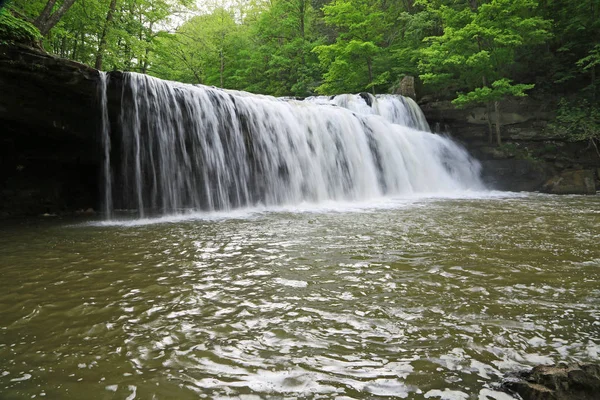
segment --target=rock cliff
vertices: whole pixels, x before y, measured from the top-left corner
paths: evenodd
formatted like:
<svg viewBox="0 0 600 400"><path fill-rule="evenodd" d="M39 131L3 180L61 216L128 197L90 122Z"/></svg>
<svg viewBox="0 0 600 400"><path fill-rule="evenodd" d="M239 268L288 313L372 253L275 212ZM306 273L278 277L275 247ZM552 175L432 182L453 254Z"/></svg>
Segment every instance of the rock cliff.
<svg viewBox="0 0 600 400"><path fill-rule="evenodd" d="M502 103L501 126L503 138L503 145L490 144L486 110L483 106L457 110L449 101L425 101L420 104L433 129L441 133L447 133L460 142L482 163L484 180L493 188L501 190L520 191L540 191L559 194L594 194L598 185L600 158L593 148L586 143L568 141L562 134L551 127L556 103L555 99L545 99L525 98ZM585 174L586 179L581 178Z"/></svg>
<svg viewBox="0 0 600 400"><path fill-rule="evenodd" d="M97 206L98 192L97 180L99 159L98 140L96 133L97 122L100 116L96 102L98 71L77 63L54 57L36 49L17 45L0 45L0 217L69 211Z"/></svg>

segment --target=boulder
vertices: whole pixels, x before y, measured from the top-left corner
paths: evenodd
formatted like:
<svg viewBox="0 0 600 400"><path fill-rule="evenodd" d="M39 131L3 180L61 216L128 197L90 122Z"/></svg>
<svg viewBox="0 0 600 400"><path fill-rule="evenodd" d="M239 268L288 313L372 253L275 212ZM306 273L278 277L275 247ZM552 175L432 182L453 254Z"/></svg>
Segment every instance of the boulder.
<svg viewBox="0 0 600 400"><path fill-rule="evenodd" d="M413 76L405 76L402 80L401 79L399 91L402 96L413 98L411 99L416 100L415 79Z"/></svg>
<svg viewBox="0 0 600 400"><path fill-rule="evenodd" d="M537 366L530 371L508 379L502 385L503 389L512 394L518 394L524 400L593 400L599 398L600 388L600 365L590 364L577 364L575 365L549 366Z"/></svg>
<svg viewBox="0 0 600 400"><path fill-rule="evenodd" d="M554 176L545 183L542 190L547 193L556 194L595 194L596 190L594 172L591 170L574 170L572 171L566 171Z"/></svg>

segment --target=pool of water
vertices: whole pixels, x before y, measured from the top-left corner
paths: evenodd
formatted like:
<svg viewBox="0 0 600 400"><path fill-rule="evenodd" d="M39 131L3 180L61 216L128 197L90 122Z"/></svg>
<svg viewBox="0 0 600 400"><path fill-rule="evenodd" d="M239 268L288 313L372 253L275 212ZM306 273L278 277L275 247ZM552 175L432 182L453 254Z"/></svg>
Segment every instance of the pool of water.
<svg viewBox="0 0 600 400"><path fill-rule="evenodd" d="M296 207L111 222L41 218L0 224L0 399L52 398L57 399L337 398L344 399L390 397L417 399L506 399L493 386L507 373L544 363L599 360L600 345L600 197L494 194L444 198L389 199L369 204L336 204Z"/></svg>

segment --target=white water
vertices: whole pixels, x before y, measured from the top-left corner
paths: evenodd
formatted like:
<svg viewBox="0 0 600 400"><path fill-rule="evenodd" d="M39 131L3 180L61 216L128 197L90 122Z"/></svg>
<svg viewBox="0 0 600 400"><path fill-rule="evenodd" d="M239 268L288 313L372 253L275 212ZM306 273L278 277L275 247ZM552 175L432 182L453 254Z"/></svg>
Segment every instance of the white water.
<svg viewBox="0 0 600 400"><path fill-rule="evenodd" d="M397 95L380 95L374 96L368 93L363 93L359 94L345 94L332 97L325 96L311 97L305 100L317 104L329 104L338 106L349 109L357 114L374 115L378 115L390 122L422 131L430 132L430 128L422 111L415 101L410 98Z"/></svg>
<svg viewBox="0 0 600 400"><path fill-rule="evenodd" d="M104 192L103 211L106 216L110 217L112 210L112 187L111 164L110 155L111 149L110 126L109 122L108 105L107 93L108 75L104 72L100 71L99 94L102 115L101 122L101 135L102 145L104 150L103 155L104 159L103 166L104 188Z"/></svg>
<svg viewBox="0 0 600 400"><path fill-rule="evenodd" d="M266 206L335 201L365 201L383 196L443 193L483 189L479 176L479 164L450 139L414 128L427 129L427 124L416 103L397 96L368 97L371 107L358 95L336 96L333 100L314 98L303 101L288 100L164 81L144 75L129 73L124 75L120 122L121 143L104 140L106 159L112 163L105 169L113 174L105 179L107 209L114 207L139 210L141 216L149 209L167 214L187 210L224 210L252 206Z"/></svg>

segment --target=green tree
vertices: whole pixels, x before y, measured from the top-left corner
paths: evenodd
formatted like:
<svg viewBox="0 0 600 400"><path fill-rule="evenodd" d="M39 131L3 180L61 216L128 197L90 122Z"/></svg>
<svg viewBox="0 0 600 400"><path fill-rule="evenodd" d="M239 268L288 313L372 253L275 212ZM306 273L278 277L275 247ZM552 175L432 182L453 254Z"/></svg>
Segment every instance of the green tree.
<svg viewBox="0 0 600 400"><path fill-rule="evenodd" d="M481 103L486 105L488 112L488 121L491 141L492 135L491 107L493 106L496 117L496 142L501 144L500 115L500 101L509 96L525 96L525 91L533 88L533 84L513 84L510 78L517 50L538 45L550 37L549 31L550 23L535 13L538 5L536 0L493 0L479 3L475 0L467 1L421 1L443 24L443 35L426 38L428 46L421 51L421 58L419 66L422 72L420 76L425 83L443 90L466 90L465 93L458 92L454 103L458 106Z"/></svg>
<svg viewBox="0 0 600 400"><path fill-rule="evenodd" d="M252 46L240 55L248 61L242 63L238 77L246 81L245 89L254 92L283 96L290 95L303 97L313 93L320 77L318 60L312 49L323 42L315 27L316 14L309 0L273 0L268 6L256 14L256 19L249 22L249 30Z"/></svg>
<svg viewBox="0 0 600 400"><path fill-rule="evenodd" d="M242 27L235 23L232 12L219 7L208 14L193 17L181 26L174 34L166 35L159 39L156 57L151 73L164 78L193 83L205 84L225 87L229 76L229 62L234 56L232 49Z"/></svg>
<svg viewBox="0 0 600 400"><path fill-rule="evenodd" d="M564 90L582 90L584 96L593 101L597 99L600 92L600 87L597 76L600 57L600 0L584 0L576 2L561 0L545 0L541 9L542 15L553 20L554 37L550 44L554 57L553 62L541 66L552 73L547 77L557 83L557 88Z"/></svg>
<svg viewBox="0 0 600 400"><path fill-rule="evenodd" d="M559 104L556 120L552 127L563 132L564 136L571 141L588 141L594 148L600 158L599 144L600 140L600 108L597 104L588 102L587 100L569 101L564 98L562 98Z"/></svg>
<svg viewBox="0 0 600 400"><path fill-rule="evenodd" d="M38 17L34 20L34 24L39 30L42 35L46 36L50 31L60 20L73 5L76 0L63 0L61 3L56 0L48 0Z"/></svg>
<svg viewBox="0 0 600 400"><path fill-rule="evenodd" d="M317 89L318 93L334 94L346 92L355 92L370 90L375 93L377 86L384 86L390 82L390 71L378 69L379 59L389 57L389 43L385 43L385 32L390 30L391 25L380 7L379 2L366 0L336 0L324 7L324 19L327 25L334 27L338 34L334 43L326 45L317 46L314 50L318 55L322 67L325 71L323 82Z"/></svg>

